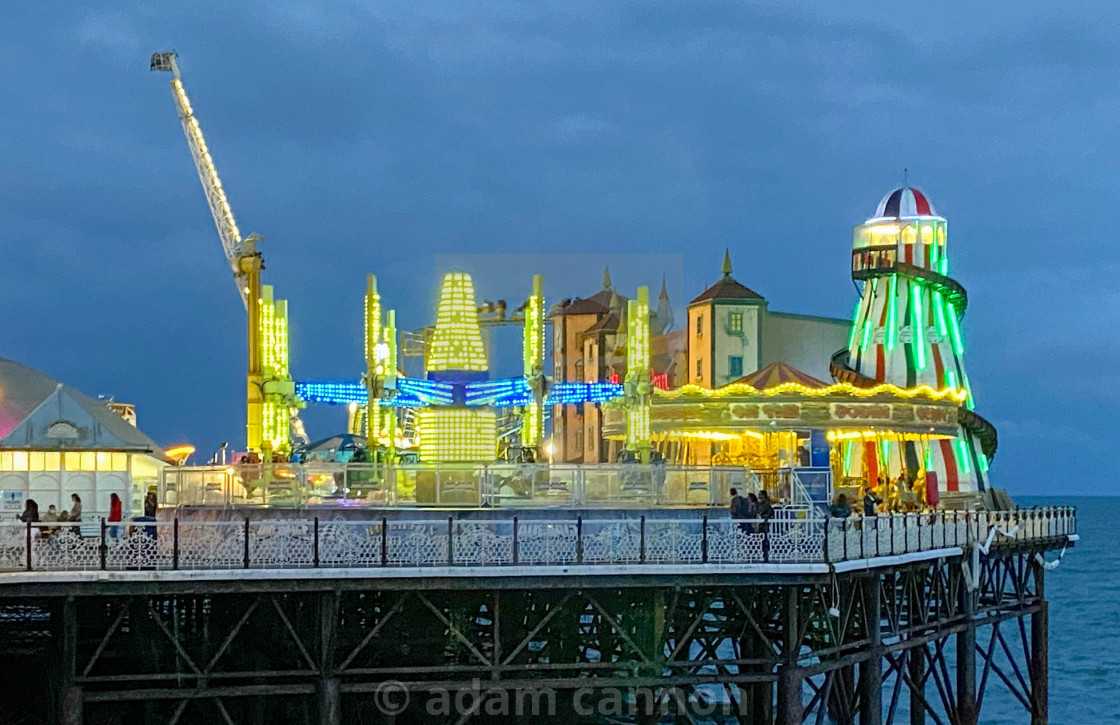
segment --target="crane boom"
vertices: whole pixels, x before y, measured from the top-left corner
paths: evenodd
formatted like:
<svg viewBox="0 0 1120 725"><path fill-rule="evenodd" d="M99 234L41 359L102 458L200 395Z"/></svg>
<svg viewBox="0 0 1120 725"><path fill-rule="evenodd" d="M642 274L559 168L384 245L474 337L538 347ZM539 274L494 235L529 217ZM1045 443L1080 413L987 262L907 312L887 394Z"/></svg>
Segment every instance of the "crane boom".
<svg viewBox="0 0 1120 725"><path fill-rule="evenodd" d="M150 69L173 73L171 87L178 114L228 262L247 310L246 447L248 451L265 455L290 452L292 426L306 442L297 412L304 404L296 395L288 367L288 322L286 301L274 299L271 286L261 285L262 257L257 250L258 235L242 238L213 161L181 80L175 51L163 51L151 55Z"/></svg>
<svg viewBox="0 0 1120 725"><path fill-rule="evenodd" d="M249 278L242 268L241 259L255 253L255 234L246 240L242 238L216 168L182 82L177 62L177 54L173 51L155 52L151 58L151 70L172 72L173 78L170 84L180 120L221 241L222 247L235 278L243 302L248 309Z"/></svg>

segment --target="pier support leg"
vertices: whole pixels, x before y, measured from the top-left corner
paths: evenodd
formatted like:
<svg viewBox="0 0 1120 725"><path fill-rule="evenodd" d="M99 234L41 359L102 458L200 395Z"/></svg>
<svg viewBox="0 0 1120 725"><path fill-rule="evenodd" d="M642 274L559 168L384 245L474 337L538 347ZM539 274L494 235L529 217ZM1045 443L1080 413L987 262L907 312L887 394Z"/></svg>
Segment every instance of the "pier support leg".
<svg viewBox="0 0 1120 725"><path fill-rule="evenodd" d="M883 658L880 651L881 645L881 608L879 574L876 573L862 582L866 618L871 656L859 664L859 725L882 725L882 674Z"/></svg>
<svg viewBox="0 0 1120 725"><path fill-rule="evenodd" d="M83 692L81 686L70 686L63 691L62 725L82 725L83 721Z"/></svg>
<svg viewBox="0 0 1120 725"><path fill-rule="evenodd" d="M908 676L911 682L909 703L910 725L925 725L926 721L925 707L923 699L925 694L924 682L925 660L923 647L918 646L907 649L907 658Z"/></svg>
<svg viewBox="0 0 1120 725"><path fill-rule="evenodd" d="M319 681L317 688L317 700L318 722L324 725L341 725L340 688L339 680L335 678L324 678Z"/></svg>
<svg viewBox="0 0 1120 725"><path fill-rule="evenodd" d="M785 591L785 609L782 620L782 662L778 670L777 695L777 709L775 721L778 725L801 725L803 714L803 692L804 670L797 666L801 648L800 625L800 606L801 590L795 586L788 586Z"/></svg>
<svg viewBox="0 0 1120 725"><path fill-rule="evenodd" d="M59 721L64 725L81 725L83 718L83 689L75 684L77 662L76 655L78 634L77 617L77 604L74 596L67 596L62 604L61 611L60 633L61 647L59 667L61 678L58 705Z"/></svg>
<svg viewBox="0 0 1120 725"><path fill-rule="evenodd" d="M975 593L969 591L962 581L960 589L961 607L967 621L966 628L956 635L957 716L955 721L960 725L976 725L978 720L976 684L976 632L974 620L974 609Z"/></svg>
<svg viewBox="0 0 1120 725"><path fill-rule="evenodd" d="M341 725L340 683L334 673L335 646L339 603L337 592L323 592L319 597L319 609L320 677L316 690L318 722L324 725Z"/></svg>
<svg viewBox="0 0 1120 725"><path fill-rule="evenodd" d="M779 725L801 725L803 720L803 688L804 670L795 666L783 665L779 672L777 691L777 710L775 722Z"/></svg>
<svg viewBox="0 0 1120 725"><path fill-rule="evenodd" d="M771 681L746 683L739 686L740 694L740 704L739 713L743 722L773 722L774 683ZM756 632L750 631L740 638L740 653L743 658L764 660L770 653L769 649ZM744 666L747 672L765 674L771 672L773 665L766 664Z"/></svg>
<svg viewBox="0 0 1120 725"><path fill-rule="evenodd" d="M1039 610L1031 616L1031 659L1030 666L1031 692L1031 725L1046 725L1048 721L1048 604L1045 599L1044 580L1044 568L1032 561L1036 593L1039 600Z"/></svg>

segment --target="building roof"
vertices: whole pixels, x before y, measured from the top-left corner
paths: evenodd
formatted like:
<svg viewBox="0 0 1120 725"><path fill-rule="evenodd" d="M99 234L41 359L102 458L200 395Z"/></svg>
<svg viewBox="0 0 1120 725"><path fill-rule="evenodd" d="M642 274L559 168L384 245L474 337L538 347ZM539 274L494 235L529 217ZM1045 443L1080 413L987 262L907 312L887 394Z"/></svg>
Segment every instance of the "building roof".
<svg viewBox="0 0 1120 725"><path fill-rule="evenodd" d="M127 422L104 402L93 399L43 373L13 361L0 358L0 449L39 450L127 451L149 453L160 458L164 457L162 449L138 429Z"/></svg>
<svg viewBox="0 0 1120 725"><path fill-rule="evenodd" d="M924 216L937 216L937 213L927 196L917 188L906 186L894 190L885 195L879 203L873 218L892 218L897 219Z"/></svg>
<svg viewBox="0 0 1120 725"><path fill-rule="evenodd" d="M691 301L690 305L709 300L744 299L751 299L764 300L762 296L738 282L729 276L725 276Z"/></svg>
<svg viewBox="0 0 1120 725"><path fill-rule="evenodd" d="M583 333L585 335L600 332L618 332L621 326L619 316L611 312L600 319Z"/></svg>
<svg viewBox="0 0 1120 725"><path fill-rule="evenodd" d="M703 292L689 303L690 305L709 300L746 299L764 300L762 296L731 278L732 268L729 252L726 248L721 267L722 276L720 280Z"/></svg>
<svg viewBox="0 0 1120 725"><path fill-rule="evenodd" d="M604 288L595 294L587 298L577 298L553 310L552 315L606 314L610 312L612 299L617 293L608 288ZM626 297L618 294L618 299L623 303L628 301Z"/></svg>

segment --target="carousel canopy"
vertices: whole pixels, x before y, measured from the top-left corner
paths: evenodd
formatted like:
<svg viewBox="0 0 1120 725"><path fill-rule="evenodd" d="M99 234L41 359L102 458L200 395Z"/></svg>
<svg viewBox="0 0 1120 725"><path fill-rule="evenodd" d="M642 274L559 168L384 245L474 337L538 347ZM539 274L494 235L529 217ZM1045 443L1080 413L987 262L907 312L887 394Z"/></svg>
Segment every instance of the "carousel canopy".
<svg viewBox="0 0 1120 725"><path fill-rule="evenodd" d="M733 382L746 384L759 390L763 390L789 383L795 383L811 388L826 388L829 384L803 372L786 363L780 362L774 362L760 369Z"/></svg>

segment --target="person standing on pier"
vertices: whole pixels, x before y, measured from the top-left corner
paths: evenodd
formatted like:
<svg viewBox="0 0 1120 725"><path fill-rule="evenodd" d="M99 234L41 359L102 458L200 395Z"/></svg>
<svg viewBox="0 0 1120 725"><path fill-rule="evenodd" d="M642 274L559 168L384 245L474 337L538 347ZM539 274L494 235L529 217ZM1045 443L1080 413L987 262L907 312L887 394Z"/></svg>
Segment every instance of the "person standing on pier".
<svg viewBox="0 0 1120 725"><path fill-rule="evenodd" d="M762 533L767 533L769 530L769 520L773 517L774 513L773 507L768 493L765 489L759 492L759 498L757 510L757 517L763 520L759 525L758 530Z"/></svg>
<svg viewBox="0 0 1120 725"><path fill-rule="evenodd" d="M25 509L18 517L19 520L24 523L36 523L40 521L40 516L37 502L33 499L27 499L25 503Z"/></svg>
<svg viewBox="0 0 1120 725"><path fill-rule="evenodd" d="M877 516L877 506L882 503L881 499L877 498L871 488L866 488L863 499L863 512L865 517L872 517Z"/></svg>
<svg viewBox="0 0 1120 725"><path fill-rule="evenodd" d="M122 522L122 501L116 493L112 493L110 497L110 510L108 518L108 522ZM121 526L113 526L110 530L113 537L115 538L120 536L121 530Z"/></svg>
<svg viewBox="0 0 1120 725"><path fill-rule="evenodd" d="M846 494L840 493L836 498L830 509L830 517L837 519L846 519L850 517L852 512Z"/></svg>
<svg viewBox="0 0 1120 725"><path fill-rule="evenodd" d="M746 531L747 524L743 521L747 518L746 511L746 501L738 492L737 488L732 487L729 492L731 497L730 499L729 512L732 519L739 522L738 527L741 531Z"/></svg>
<svg viewBox="0 0 1120 725"><path fill-rule="evenodd" d="M73 522L80 522L82 517L82 504L80 496L76 493L71 495L72 503L73 504L68 516L61 520Z"/></svg>

